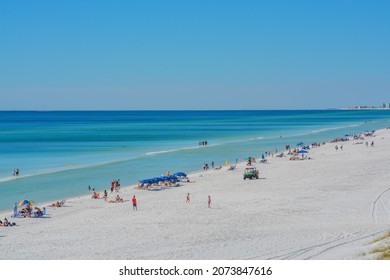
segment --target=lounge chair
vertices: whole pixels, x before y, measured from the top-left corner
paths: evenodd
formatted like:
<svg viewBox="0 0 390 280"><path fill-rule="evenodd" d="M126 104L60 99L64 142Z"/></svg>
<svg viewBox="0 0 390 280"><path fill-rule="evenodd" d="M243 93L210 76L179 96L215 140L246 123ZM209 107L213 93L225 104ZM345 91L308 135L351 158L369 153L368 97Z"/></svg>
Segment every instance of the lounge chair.
<svg viewBox="0 0 390 280"><path fill-rule="evenodd" d="M25 216L18 210L18 211L12 214L11 217L14 218L20 218Z"/></svg>

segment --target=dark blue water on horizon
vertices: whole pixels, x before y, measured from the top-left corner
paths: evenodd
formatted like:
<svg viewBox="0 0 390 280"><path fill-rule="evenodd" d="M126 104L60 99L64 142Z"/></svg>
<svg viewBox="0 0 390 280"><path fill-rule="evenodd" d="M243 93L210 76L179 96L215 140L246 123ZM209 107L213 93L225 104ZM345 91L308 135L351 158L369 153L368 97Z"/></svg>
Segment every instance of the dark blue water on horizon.
<svg viewBox="0 0 390 280"><path fill-rule="evenodd" d="M13 203L26 198L41 202L85 194L89 185L100 190L107 189L112 179L120 178L123 185L136 184L137 180L157 176L168 170L188 172L201 169L203 163L213 161L217 164L223 164L226 160L233 161L251 156L259 156L266 150L282 149L287 144L293 145L302 141L306 143L325 141L347 134L382 128L390 126L390 111L380 110L361 111L341 110L305 111L0 111L0 210L11 208ZM21 176L16 178L11 175L16 167L21 170ZM208 140L209 146L198 146L199 140Z"/></svg>

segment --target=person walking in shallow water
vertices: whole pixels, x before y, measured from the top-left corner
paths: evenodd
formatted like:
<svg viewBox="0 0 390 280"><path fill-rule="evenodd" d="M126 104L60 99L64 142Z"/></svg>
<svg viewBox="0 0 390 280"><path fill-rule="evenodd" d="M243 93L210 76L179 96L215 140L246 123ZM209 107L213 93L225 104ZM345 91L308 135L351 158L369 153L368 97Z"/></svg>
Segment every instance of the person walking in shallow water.
<svg viewBox="0 0 390 280"><path fill-rule="evenodd" d="M186 203L190 203L190 193L188 193L186 199Z"/></svg>
<svg viewBox="0 0 390 280"><path fill-rule="evenodd" d="M208 208L211 208L211 198L209 194L208 199Z"/></svg>

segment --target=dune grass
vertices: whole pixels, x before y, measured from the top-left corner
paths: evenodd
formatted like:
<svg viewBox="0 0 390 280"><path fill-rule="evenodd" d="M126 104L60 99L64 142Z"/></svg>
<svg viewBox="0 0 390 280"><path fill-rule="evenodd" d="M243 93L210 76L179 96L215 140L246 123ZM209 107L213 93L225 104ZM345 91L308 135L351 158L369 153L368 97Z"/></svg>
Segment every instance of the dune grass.
<svg viewBox="0 0 390 280"><path fill-rule="evenodd" d="M371 254L375 254L377 260L390 260L390 231L384 235L377 238L372 241L371 244L375 244L376 243L381 242L381 245L375 248L368 253Z"/></svg>
<svg viewBox="0 0 390 280"><path fill-rule="evenodd" d="M373 244L377 242L381 241L385 239L390 238L390 231L388 232L384 235L377 238L372 241L371 244Z"/></svg>

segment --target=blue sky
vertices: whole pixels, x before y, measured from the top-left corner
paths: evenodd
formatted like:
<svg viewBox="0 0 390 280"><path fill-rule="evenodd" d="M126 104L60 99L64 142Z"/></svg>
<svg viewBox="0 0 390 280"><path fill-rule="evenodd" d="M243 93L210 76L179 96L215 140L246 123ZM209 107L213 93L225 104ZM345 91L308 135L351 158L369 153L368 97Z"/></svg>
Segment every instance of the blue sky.
<svg viewBox="0 0 390 280"><path fill-rule="evenodd" d="M327 1L246 1L216 0L198 1L37 1L0 1L0 110L26 109L41 110L72 109L313 109L343 107L358 104L378 105L384 101L390 101L390 1L355 1L349 0Z"/></svg>

